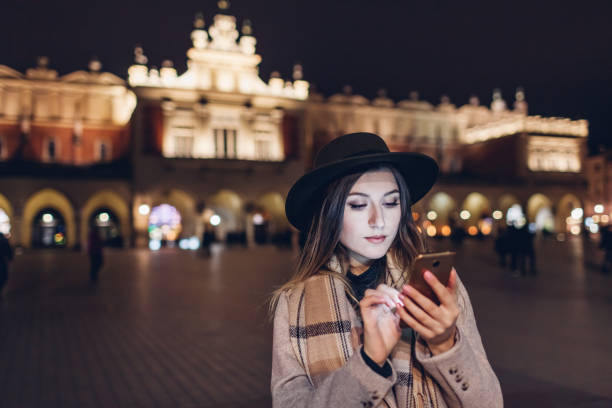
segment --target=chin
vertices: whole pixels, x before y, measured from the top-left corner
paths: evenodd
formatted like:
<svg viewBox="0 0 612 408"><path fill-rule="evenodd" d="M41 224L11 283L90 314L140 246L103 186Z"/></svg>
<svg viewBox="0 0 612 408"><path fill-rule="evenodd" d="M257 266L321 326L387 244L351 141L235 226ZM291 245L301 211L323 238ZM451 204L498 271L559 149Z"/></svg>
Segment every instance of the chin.
<svg viewBox="0 0 612 408"><path fill-rule="evenodd" d="M359 252L359 254L366 258L371 259L378 259L384 256L387 252L389 248L389 246L385 245L383 246L378 246L374 247L366 248Z"/></svg>

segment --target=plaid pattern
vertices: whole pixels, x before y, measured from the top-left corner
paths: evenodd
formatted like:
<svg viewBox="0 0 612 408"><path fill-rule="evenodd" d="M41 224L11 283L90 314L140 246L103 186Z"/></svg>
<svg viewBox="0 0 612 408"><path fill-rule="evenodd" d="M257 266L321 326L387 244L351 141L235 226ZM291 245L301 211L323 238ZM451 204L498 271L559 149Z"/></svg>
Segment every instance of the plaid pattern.
<svg viewBox="0 0 612 408"><path fill-rule="evenodd" d="M289 294L290 338L294 351L312 384L316 387L324 379L327 374L342 367L362 343L361 338L362 331L361 322L346 295L343 281L330 274L320 274L306 280L292 290ZM394 392L387 395L384 400L388 406L401 408L414 407L425 407L438 408L440 395L437 385L418 362L415 357L414 338L402 338L392 352L391 361L399 377L393 388ZM387 268L389 272L387 282L390 286L399 287L403 284L402 272L393 263L388 255ZM333 272L340 273L339 263L333 258L328 265Z"/></svg>

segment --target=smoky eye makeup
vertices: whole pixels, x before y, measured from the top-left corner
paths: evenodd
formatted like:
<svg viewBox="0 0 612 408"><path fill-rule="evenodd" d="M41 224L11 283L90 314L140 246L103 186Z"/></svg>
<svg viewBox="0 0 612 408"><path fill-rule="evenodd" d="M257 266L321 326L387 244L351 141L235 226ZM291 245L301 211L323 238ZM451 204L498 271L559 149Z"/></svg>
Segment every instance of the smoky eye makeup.
<svg viewBox="0 0 612 408"><path fill-rule="evenodd" d="M347 205L352 209L361 209L366 207L367 205L368 204L363 202L357 201L347 201Z"/></svg>
<svg viewBox="0 0 612 408"><path fill-rule="evenodd" d="M399 198L396 199L387 201L386 200L383 204L388 207L394 207L400 205Z"/></svg>
<svg viewBox="0 0 612 408"><path fill-rule="evenodd" d="M383 202L384 205L388 207L392 207L396 206L400 204L400 199L399 195L393 195L395 196L388 197L387 196Z"/></svg>

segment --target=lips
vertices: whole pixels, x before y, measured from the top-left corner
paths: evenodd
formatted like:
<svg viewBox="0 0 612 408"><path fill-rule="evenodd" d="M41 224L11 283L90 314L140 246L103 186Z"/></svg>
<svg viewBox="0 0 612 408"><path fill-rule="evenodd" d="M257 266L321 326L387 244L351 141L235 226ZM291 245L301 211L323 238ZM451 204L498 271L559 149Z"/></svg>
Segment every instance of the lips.
<svg viewBox="0 0 612 408"><path fill-rule="evenodd" d="M382 235L377 235L379 236L375 236L365 237L366 241L367 240L371 243L375 244L379 244L385 241L386 236Z"/></svg>

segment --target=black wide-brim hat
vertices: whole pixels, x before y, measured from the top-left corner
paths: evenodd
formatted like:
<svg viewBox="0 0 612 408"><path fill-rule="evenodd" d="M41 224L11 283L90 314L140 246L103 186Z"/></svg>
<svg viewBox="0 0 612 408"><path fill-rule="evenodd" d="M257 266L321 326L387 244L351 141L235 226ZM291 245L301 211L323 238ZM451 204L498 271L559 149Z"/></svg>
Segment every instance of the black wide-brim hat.
<svg viewBox="0 0 612 408"><path fill-rule="evenodd" d="M407 185L412 205L422 198L431 188L436 181L439 169L435 160L426 155L413 152L390 152L384 140L375 134L362 132L343 135L333 140L324 146L319 152L316 157L313 170L305 174L293 185L288 194L285 205L286 216L291 224L299 230L304 230L308 228L314 213L320 206L327 186L336 179L352 173L363 171L374 166L387 164L392 166L401 173Z"/></svg>

